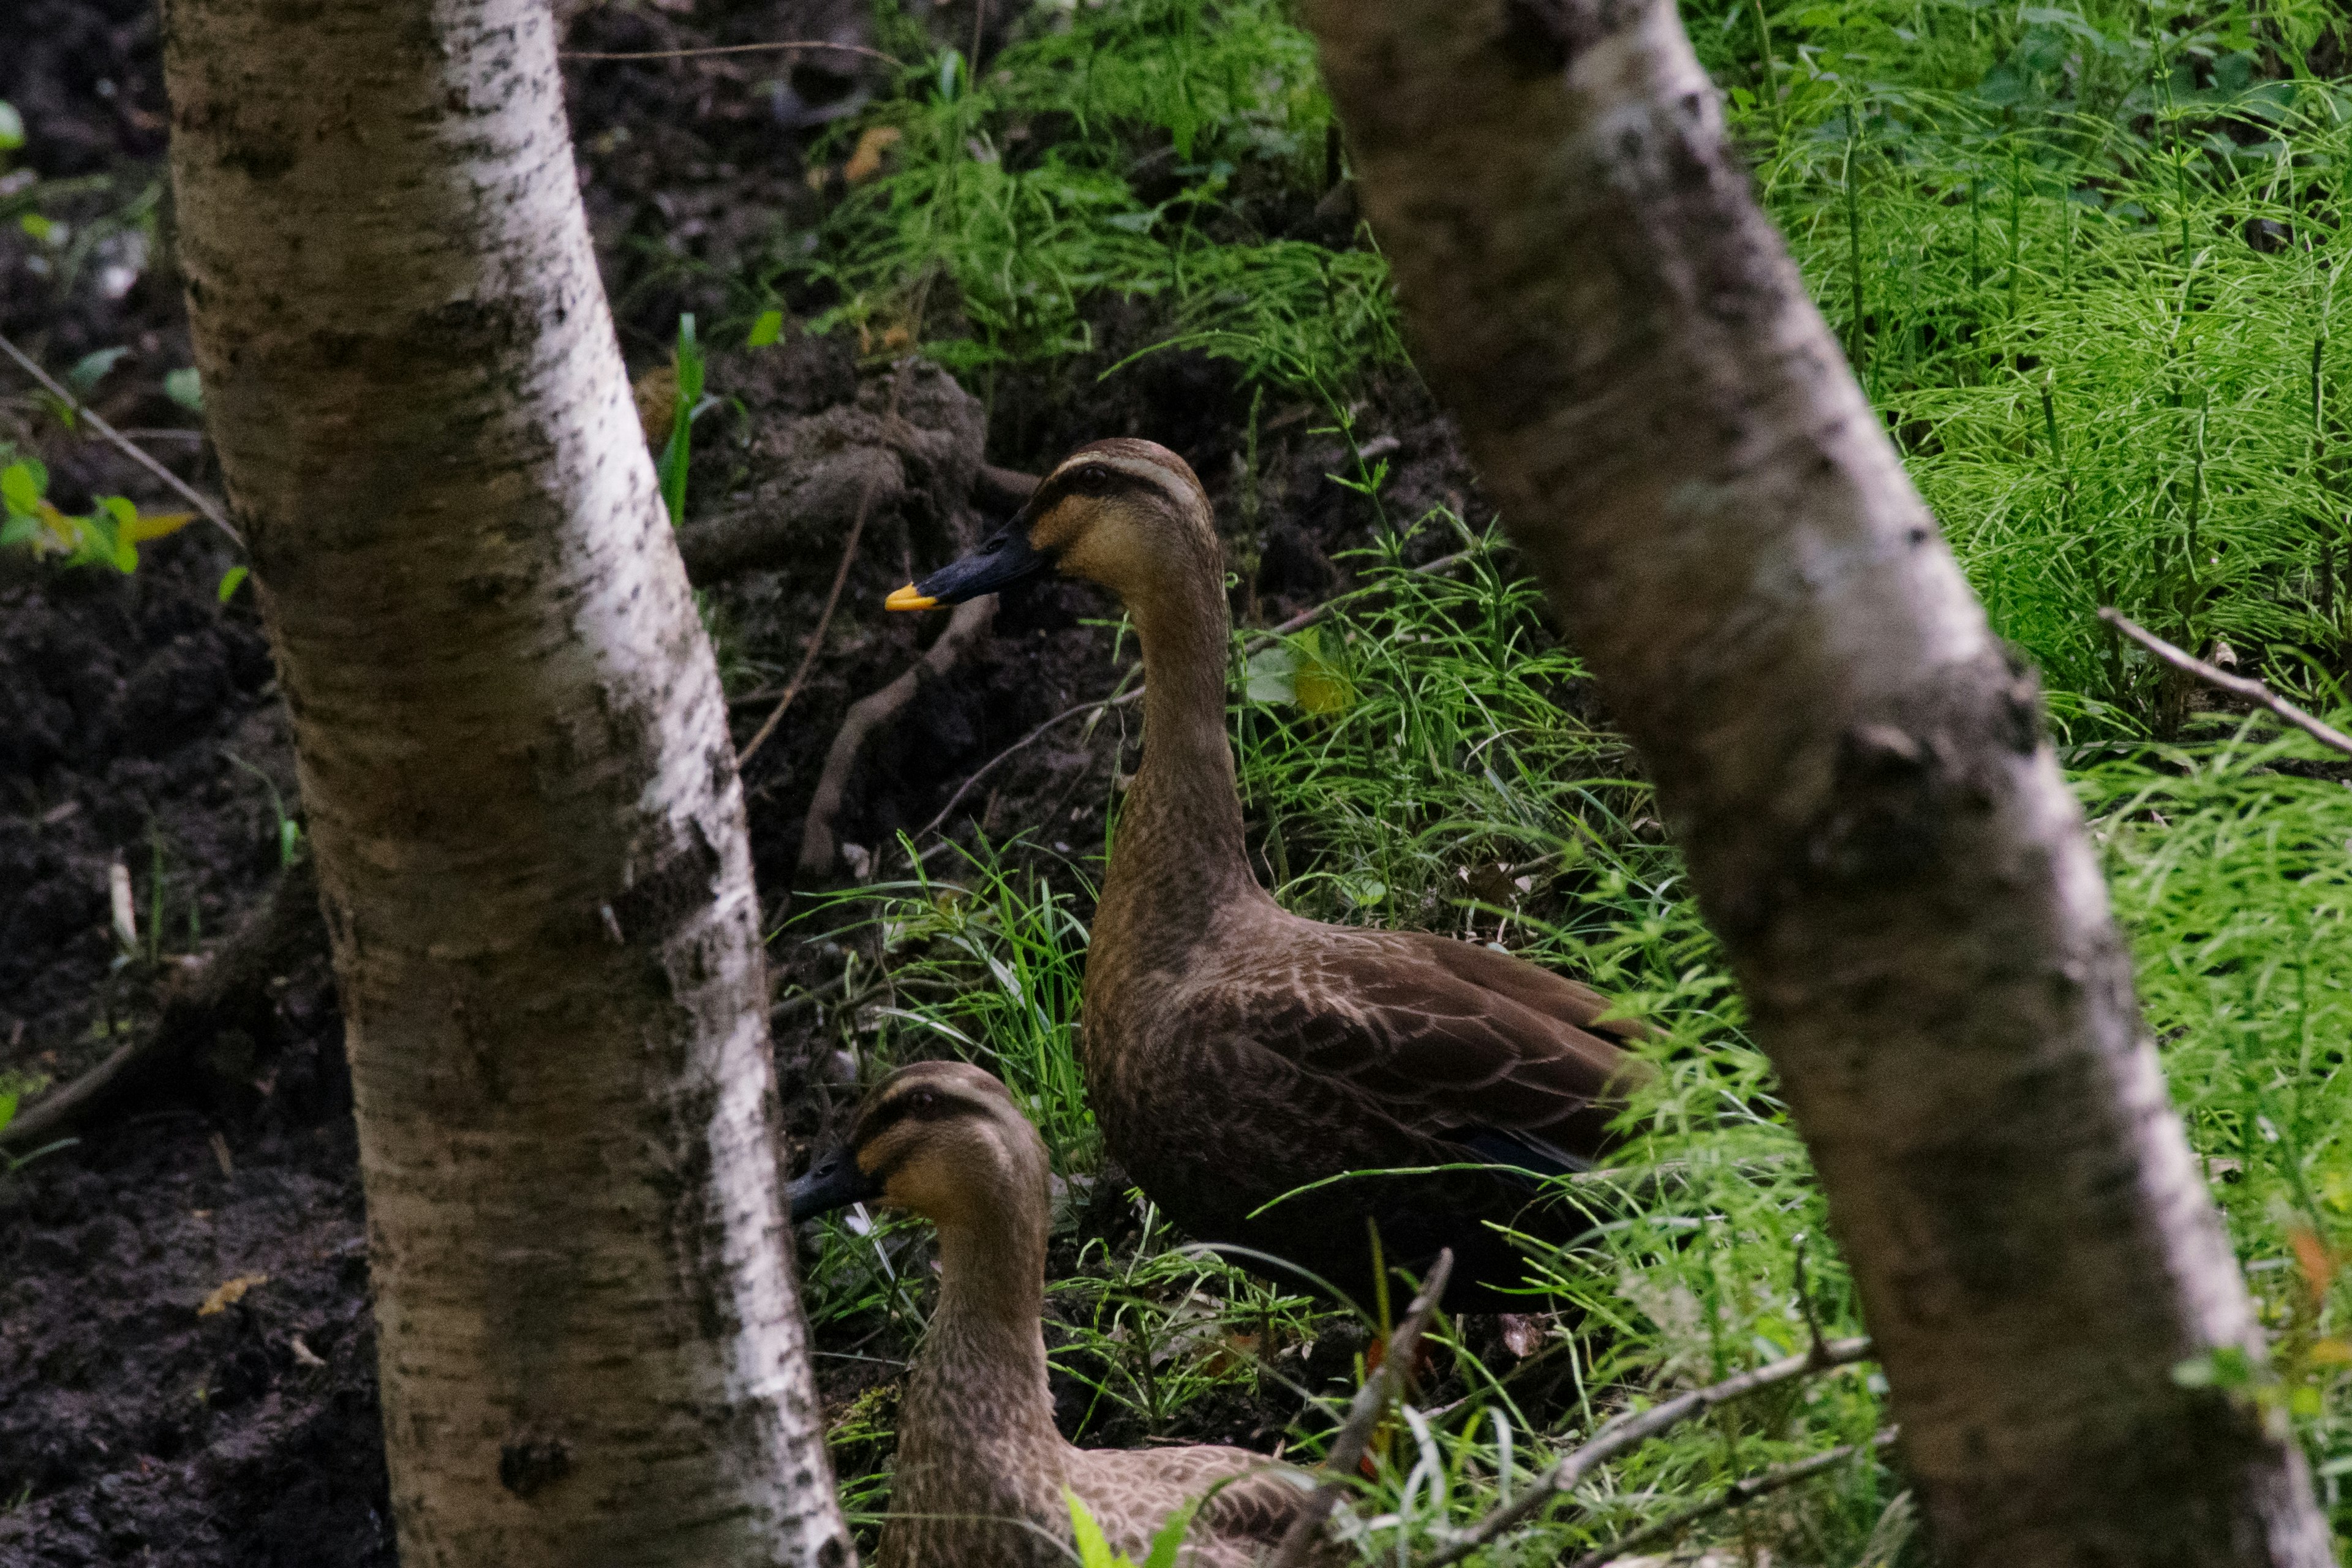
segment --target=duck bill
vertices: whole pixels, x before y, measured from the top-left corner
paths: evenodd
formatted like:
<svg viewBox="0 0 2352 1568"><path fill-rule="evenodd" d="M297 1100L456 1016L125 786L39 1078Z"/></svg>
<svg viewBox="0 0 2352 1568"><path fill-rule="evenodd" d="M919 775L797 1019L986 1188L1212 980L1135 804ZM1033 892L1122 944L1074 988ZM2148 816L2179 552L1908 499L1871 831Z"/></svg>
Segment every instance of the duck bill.
<svg viewBox="0 0 2352 1568"><path fill-rule="evenodd" d="M1051 567L1051 556L1032 547L1027 536L1025 512L992 538L977 551L949 564L919 582L899 588L889 595L884 607L896 611L913 611L956 605L1034 577Z"/></svg>
<svg viewBox="0 0 2352 1568"><path fill-rule="evenodd" d="M807 1173L789 1184L787 1192L792 1220L794 1224L882 1195L882 1183L861 1169L849 1150L840 1149L817 1158Z"/></svg>

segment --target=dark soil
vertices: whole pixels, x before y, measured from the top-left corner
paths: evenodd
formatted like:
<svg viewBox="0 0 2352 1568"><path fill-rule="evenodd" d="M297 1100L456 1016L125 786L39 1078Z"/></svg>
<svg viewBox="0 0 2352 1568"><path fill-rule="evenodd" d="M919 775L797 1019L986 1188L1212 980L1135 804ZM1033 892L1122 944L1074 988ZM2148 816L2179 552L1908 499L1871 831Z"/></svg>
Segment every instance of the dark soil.
<svg viewBox="0 0 2352 1568"><path fill-rule="evenodd" d="M391 1563L361 1199L332 977L317 948L289 960L196 1049L106 1104L65 1146L0 1179L0 1565ZM281 873L281 806L299 821L292 754L263 635L245 596L215 597L235 552L200 523L149 546L135 575L0 562L0 1069L66 1083L149 1027L173 977L260 905ZM170 246L157 26L147 0L18 0L0 58L0 95L22 110L31 142L11 165L60 184L0 186L0 331L57 373L100 349L127 349L88 394L93 405L198 485L217 486L196 417L163 394L163 376L191 363ZM582 62L572 67L573 127L607 285L634 370L663 363L681 310L720 321L816 214L802 162L830 112L863 100L856 68L742 55L687 62ZM1008 596L982 651L923 690L861 760L840 836L870 851L928 822L971 772L1042 721L1114 685L1108 603L1091 589L1053 582ZM1160 335L1141 311L1106 306L1095 361L997 378L990 411L988 460L1034 472L1083 439L1148 435L1186 454L1234 524L1251 400L1223 366L1192 355L1153 355L1103 384L1095 374ZM868 529L806 689L746 773L756 865L771 910L786 913L808 796L846 707L907 668L940 623L881 613L880 599L946 547L939 530L894 514ZM1325 479L1346 456L1308 409L1268 402L1261 412L1258 527L1230 540L1233 560L1254 565L1235 610L1265 625L1328 594L1375 521L1364 501ZM862 372L852 342L793 338L777 349L719 353L711 390L737 403L699 430L693 510L712 514L756 489L761 433L856 397ZM1099 845L1108 773L1127 731L1113 723L1033 746L961 805L950 834L1026 832L1042 851ZM814 629L840 545L826 536L777 570L740 574L712 589L738 728L748 740ZM613 52L808 36L858 38L862 4L658 3L580 14L570 47ZM110 493L168 510L171 495L109 447L63 426L12 368L0 367L0 441L42 457L68 510ZM1388 508L1401 521L1467 495L1466 464L1416 386L1374 389L1360 411L1359 440L1395 437ZM824 1080L813 1043L779 1018L778 1060L801 1135L827 1123L849 1091ZM1191 1412L1179 1436L1269 1444L1298 1407L1291 1394ZM138 944L127 952L111 927L107 879L118 861L131 877ZM839 952L786 940L775 955L789 980L822 979ZM75 236L62 249L35 241L15 221L28 199ZM1301 1364L1346 1375L1355 1346L1334 1343ZM853 1398L868 1374L825 1372L829 1399ZM968 45L970 8L948 5L937 26ZM206 1300L236 1279L253 1281L217 1311Z"/></svg>

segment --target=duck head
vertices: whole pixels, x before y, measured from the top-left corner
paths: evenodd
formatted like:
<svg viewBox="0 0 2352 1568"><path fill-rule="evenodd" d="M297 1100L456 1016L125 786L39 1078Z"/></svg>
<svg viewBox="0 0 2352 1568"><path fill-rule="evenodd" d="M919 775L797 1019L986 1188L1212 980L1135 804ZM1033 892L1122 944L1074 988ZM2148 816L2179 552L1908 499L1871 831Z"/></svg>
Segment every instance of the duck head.
<svg viewBox="0 0 2352 1568"><path fill-rule="evenodd" d="M1207 498L1191 467L1174 452L1147 440L1118 438L1094 442L1073 452L1045 476L1017 516L976 552L890 595L886 608L915 611L961 603L1053 570L1107 587L1138 611L1176 582L1220 581L1223 560Z"/></svg>
<svg viewBox="0 0 2352 1568"><path fill-rule="evenodd" d="M883 1079L860 1106L845 1145L819 1158L788 1191L794 1223L858 1202L872 1201L913 1211L944 1227L981 1225L1011 1210L1045 1215L1049 1165L1042 1139L998 1079L979 1068L953 1062L923 1062L902 1068Z"/></svg>

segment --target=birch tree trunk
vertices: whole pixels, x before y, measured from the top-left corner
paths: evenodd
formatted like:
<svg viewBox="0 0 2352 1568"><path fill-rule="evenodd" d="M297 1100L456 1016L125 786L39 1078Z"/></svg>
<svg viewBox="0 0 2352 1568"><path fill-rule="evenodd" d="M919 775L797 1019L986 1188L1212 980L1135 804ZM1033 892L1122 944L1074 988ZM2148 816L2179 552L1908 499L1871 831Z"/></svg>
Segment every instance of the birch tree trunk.
<svg viewBox="0 0 2352 1568"><path fill-rule="evenodd" d="M406 1566L847 1563L809 1373L783 1205L758 914L720 692L637 425L577 193L545 0L166 0L163 10L182 257L206 403L291 713L353 1065L394 1508Z"/></svg>
<svg viewBox="0 0 2352 1568"><path fill-rule="evenodd" d="M2128 963L2078 811L2042 737L2035 680L1997 641L1724 142L1718 105L1667 0L1307 0L1373 228L1392 262L1422 370L1460 422L1493 496L1643 755L1819 1169L1890 1381L1905 1454L1948 1561L1996 1568L2329 1563L2332 1555L2299 1451L2242 1404L2173 1383L2175 1363L2218 1345L2257 1345L2258 1327L2137 1015Z"/></svg>

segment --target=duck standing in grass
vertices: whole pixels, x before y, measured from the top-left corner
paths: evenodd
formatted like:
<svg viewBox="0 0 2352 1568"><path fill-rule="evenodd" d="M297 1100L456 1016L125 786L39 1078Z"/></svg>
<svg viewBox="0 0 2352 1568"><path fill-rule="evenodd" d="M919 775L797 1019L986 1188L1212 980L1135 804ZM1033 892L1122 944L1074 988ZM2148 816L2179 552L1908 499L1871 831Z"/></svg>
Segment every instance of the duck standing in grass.
<svg viewBox="0 0 2352 1568"><path fill-rule="evenodd" d="M1511 1310L1527 1263L1496 1226L1565 1242L1586 1225L1567 1205L1537 1202L1544 1178L1585 1169L1606 1149L1618 1096L1641 1070L1624 1048L1640 1032L1593 989L1482 946L1434 935L1329 926L1288 914L1258 885L1249 866L1225 709L1230 630L1220 544L1205 492L1181 457L1147 440L1112 439L1080 447L1043 479L1019 515L978 552L889 596L897 610L955 604L1051 569L1103 585L1121 599L1138 631L1146 671L1144 756L1122 809L1088 950L1079 1057L1106 1147L1171 1220L1198 1239L1236 1247L1239 1261L1264 1268L1269 1258L1368 1306L1375 1279L1366 1220L1376 1225L1387 1260L1419 1273L1449 1246L1457 1260L1446 1303L1455 1310Z"/></svg>
<svg viewBox="0 0 2352 1568"><path fill-rule="evenodd" d="M865 1199L908 1208L934 1222L940 1234L940 1296L902 1404L891 1510L880 1536L877 1568L1058 1568L1074 1560L1066 1489L1082 1500L1113 1547L1141 1562L1172 1512L1205 1497L1178 1561L1191 1568L1244 1568L1280 1540L1308 1494L1299 1473L1245 1449L1209 1446L1120 1451L1076 1449L1055 1427L1041 1324L1049 1215L1048 1162L1042 1140L997 1079L962 1063L924 1062L898 1069L867 1095L843 1149L818 1161L790 1190L794 1222Z"/></svg>

